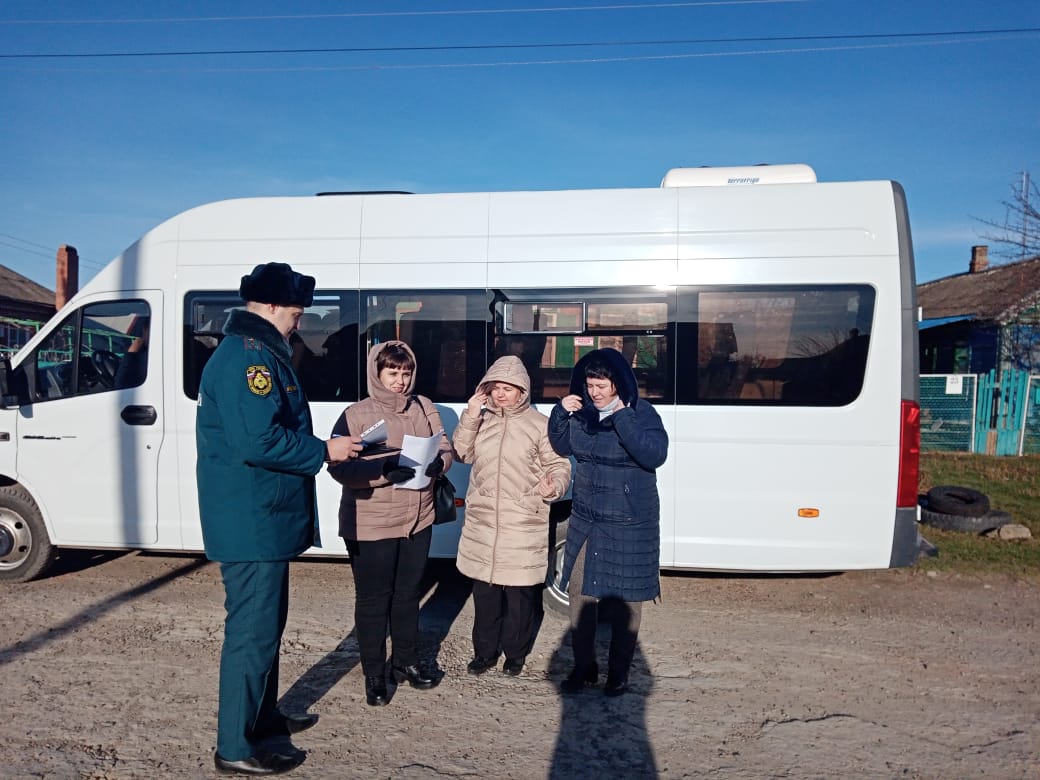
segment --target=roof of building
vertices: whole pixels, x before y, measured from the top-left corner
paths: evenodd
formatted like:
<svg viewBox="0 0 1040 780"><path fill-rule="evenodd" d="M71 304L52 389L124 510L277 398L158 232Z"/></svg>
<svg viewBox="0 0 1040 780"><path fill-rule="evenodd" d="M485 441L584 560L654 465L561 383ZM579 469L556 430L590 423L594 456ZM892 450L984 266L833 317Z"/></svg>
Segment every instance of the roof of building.
<svg viewBox="0 0 1040 780"><path fill-rule="evenodd" d="M922 310L922 318L931 320L965 316L978 320L1006 323L1014 319L1019 312L1036 306L1040 298L1040 256L1027 260L992 266L982 271L957 274L921 284L917 286L918 304Z"/></svg>
<svg viewBox="0 0 1040 780"><path fill-rule="evenodd" d="M50 290L5 266L0 265L0 298L6 298L21 301L53 305L55 301L55 292Z"/></svg>

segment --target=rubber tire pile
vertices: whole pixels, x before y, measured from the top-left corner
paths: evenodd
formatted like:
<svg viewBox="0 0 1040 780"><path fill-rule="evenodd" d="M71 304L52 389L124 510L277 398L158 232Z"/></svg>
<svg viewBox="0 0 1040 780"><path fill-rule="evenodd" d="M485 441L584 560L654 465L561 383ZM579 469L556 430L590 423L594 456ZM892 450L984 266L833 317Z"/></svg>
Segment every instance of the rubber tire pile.
<svg viewBox="0 0 1040 780"><path fill-rule="evenodd" d="M991 508L989 498L985 494L971 488L956 486L936 486L929 490L921 508L921 522L933 527L945 530L980 534L1003 526L1013 522L1010 513Z"/></svg>

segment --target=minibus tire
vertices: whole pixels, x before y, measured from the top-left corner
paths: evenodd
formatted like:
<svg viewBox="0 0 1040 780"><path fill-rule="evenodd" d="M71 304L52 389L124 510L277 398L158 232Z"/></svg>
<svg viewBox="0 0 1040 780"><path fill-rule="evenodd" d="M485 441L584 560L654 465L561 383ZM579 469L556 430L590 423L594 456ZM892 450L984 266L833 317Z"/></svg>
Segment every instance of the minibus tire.
<svg viewBox="0 0 1040 780"><path fill-rule="evenodd" d="M13 582L27 582L40 576L49 568L54 559L56 551L51 542L38 507L26 491L18 484L0 487L0 581Z"/></svg>
<svg viewBox="0 0 1040 780"><path fill-rule="evenodd" d="M560 587L560 576L563 563L564 550L567 536L568 520L564 519L556 523L551 524L550 531L549 558L543 598L543 604L546 609L558 616L565 617L569 616L569 598L566 590Z"/></svg>
<svg viewBox="0 0 1040 780"><path fill-rule="evenodd" d="M989 497L981 492L967 487L953 486L937 486L930 489L927 494L928 508L933 511L949 515L958 515L968 517L981 517L987 514L991 509Z"/></svg>
<svg viewBox="0 0 1040 780"><path fill-rule="evenodd" d="M921 522L930 526L943 530L980 534L1008 524L1013 520L1009 513L998 510L993 510L980 517L972 517L942 513L933 510L921 508Z"/></svg>

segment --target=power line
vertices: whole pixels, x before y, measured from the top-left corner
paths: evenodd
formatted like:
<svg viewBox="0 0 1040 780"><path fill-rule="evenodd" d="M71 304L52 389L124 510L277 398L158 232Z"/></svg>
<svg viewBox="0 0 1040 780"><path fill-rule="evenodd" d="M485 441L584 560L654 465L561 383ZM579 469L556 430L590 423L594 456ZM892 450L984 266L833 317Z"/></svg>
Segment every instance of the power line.
<svg viewBox="0 0 1040 780"><path fill-rule="evenodd" d="M0 237L6 238L37 249L29 249L23 246L5 241L0 241L0 246L5 246L24 253L53 259L56 255L56 248L34 242L6 233L0 232ZM80 263L100 268L103 267L103 264L91 261L80 256Z"/></svg>
<svg viewBox="0 0 1040 780"><path fill-rule="evenodd" d="M1040 27L930 32L857 34L839 34L796 36L773 36L626 41L450 45L273 49L244 49L143 52L57 53L0 54L0 59L12 60L25 59L86 59L142 57L170 57L315 54L350 53L404 53L460 51L488 51L572 48L697 45L737 44L742 43L777 43L831 41L905 40L939 38L970 38L991 35L1026 34L1040 33Z"/></svg>
<svg viewBox="0 0 1040 780"><path fill-rule="evenodd" d="M49 250L51 249L51 247L33 242L7 233L0 232L0 237L7 238L25 244L42 249Z"/></svg>
<svg viewBox="0 0 1040 780"><path fill-rule="evenodd" d="M49 258L54 256L53 254L25 248L9 242L4 241L0 241L0 246L5 246L19 251L28 254Z"/></svg>
<svg viewBox="0 0 1040 780"><path fill-rule="evenodd" d="M133 24L198 23L252 21L282 21L345 18L374 18L497 15L632 10L656 10L676 8L803 3L809 0L701 0L697 2L664 2L640 4L636 3L589 6L564 6L532 8L428 10L365 12L349 12L318 14L295 14L240 16L138 18L114 19L64 19L0 20L0 25L78 25Z"/></svg>
<svg viewBox="0 0 1040 780"><path fill-rule="evenodd" d="M133 67L131 72L152 74L159 73L250 73L254 74L387 71L469 69L509 67L624 63L793 54L808 54L905 48L929 46L944 46L1009 40L1008 36L990 36L966 40L925 40L850 45L753 49L731 51L557 59L511 60L484 62L337 65L289 66L255 66L245 67L211 66L175 68ZM41 68L9 67L0 70L40 73L96 73L125 72L107 68L47 67Z"/></svg>

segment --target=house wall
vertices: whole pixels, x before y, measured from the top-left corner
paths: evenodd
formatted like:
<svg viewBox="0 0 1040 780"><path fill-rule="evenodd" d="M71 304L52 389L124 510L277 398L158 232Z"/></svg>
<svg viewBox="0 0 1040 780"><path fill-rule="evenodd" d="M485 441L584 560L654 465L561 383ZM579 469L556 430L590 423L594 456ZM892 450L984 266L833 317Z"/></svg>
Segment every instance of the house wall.
<svg viewBox="0 0 1040 780"><path fill-rule="evenodd" d="M985 373L997 366L997 356L999 352L999 329L995 326L981 326L968 320L922 330L919 335L921 374L954 374Z"/></svg>

